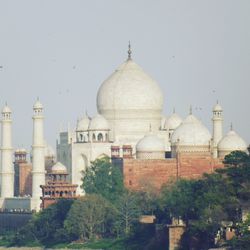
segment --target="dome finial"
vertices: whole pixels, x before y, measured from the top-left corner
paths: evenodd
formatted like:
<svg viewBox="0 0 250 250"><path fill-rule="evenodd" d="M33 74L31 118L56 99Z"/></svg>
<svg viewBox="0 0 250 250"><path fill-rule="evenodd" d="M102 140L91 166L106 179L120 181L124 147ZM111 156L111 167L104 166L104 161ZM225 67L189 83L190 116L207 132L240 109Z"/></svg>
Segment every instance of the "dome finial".
<svg viewBox="0 0 250 250"><path fill-rule="evenodd" d="M173 109L173 113L177 112L175 110L175 106Z"/></svg>
<svg viewBox="0 0 250 250"><path fill-rule="evenodd" d="M230 126L230 130L233 131L233 123L231 122Z"/></svg>
<svg viewBox="0 0 250 250"><path fill-rule="evenodd" d="M152 127L150 122L149 127L149 132L152 132Z"/></svg>
<svg viewBox="0 0 250 250"><path fill-rule="evenodd" d="M128 60L131 60L131 55L132 53L130 41L129 40L128 49Z"/></svg>
<svg viewBox="0 0 250 250"><path fill-rule="evenodd" d="M190 115L192 115L192 105L190 105L189 112Z"/></svg>

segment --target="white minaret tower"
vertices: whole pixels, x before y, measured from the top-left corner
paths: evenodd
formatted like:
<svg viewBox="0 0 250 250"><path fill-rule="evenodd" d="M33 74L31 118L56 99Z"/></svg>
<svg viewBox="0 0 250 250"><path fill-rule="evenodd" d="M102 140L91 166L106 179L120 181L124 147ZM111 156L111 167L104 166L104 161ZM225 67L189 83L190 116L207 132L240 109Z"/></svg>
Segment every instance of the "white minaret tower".
<svg viewBox="0 0 250 250"><path fill-rule="evenodd" d="M31 208L37 211L41 210L40 209L40 205L41 201L40 198L42 195L42 191L40 187L40 185L44 185L45 183L45 170L44 147L43 124L44 117L43 116L43 107L39 100L37 100L33 107L34 114L33 117L33 140L32 151L33 155L32 162L32 199Z"/></svg>
<svg viewBox="0 0 250 250"><path fill-rule="evenodd" d="M2 127L1 142L1 199L12 197L14 196L14 169L12 157L12 128L11 130L12 124L12 120L11 116L12 112L10 108L6 104L3 109L2 112L1 129Z"/></svg>
<svg viewBox="0 0 250 250"><path fill-rule="evenodd" d="M217 147L220 140L222 139L223 135L223 117L222 113L223 111L217 100L217 104L214 106L213 111L213 119L212 117L213 125L213 158L217 158L218 156L218 152Z"/></svg>

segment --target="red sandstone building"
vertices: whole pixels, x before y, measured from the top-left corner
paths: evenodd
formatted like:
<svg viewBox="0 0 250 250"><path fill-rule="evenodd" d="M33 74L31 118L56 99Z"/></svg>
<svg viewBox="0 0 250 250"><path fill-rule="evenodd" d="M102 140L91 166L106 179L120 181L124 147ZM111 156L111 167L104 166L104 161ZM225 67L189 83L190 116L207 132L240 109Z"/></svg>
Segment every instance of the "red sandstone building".
<svg viewBox="0 0 250 250"><path fill-rule="evenodd" d="M14 173L15 171L14 178L14 195L15 197L22 196L20 197L27 196L31 196L32 192L32 163L28 162L27 155L27 151L24 149L17 149L14 153ZM50 173L52 167L55 163L55 156L49 146L46 146L45 153L45 169L46 173ZM31 162L32 160L32 155L31 157Z"/></svg>
<svg viewBox="0 0 250 250"><path fill-rule="evenodd" d="M14 194L16 197L19 196L24 196L31 195L32 191L32 178L31 174L32 168L32 164L27 162L27 153L25 149L19 149L15 151L14 156L15 159L14 164L15 175L14 176Z"/></svg>
<svg viewBox="0 0 250 250"><path fill-rule="evenodd" d="M66 167L59 162L58 162L51 168L51 171L48 175L48 180L46 185L41 185L42 191L42 195L41 199L42 201L41 208L44 209L48 207L50 205L55 203L60 199L77 199L76 192L77 187L78 185L71 184L67 182L67 171Z"/></svg>
<svg viewBox="0 0 250 250"><path fill-rule="evenodd" d="M111 147L112 155L112 162L117 165L121 166L123 170L124 182L125 186L134 190L146 190L151 189L159 191L161 187L165 184L173 182L180 178L201 178L204 173L212 173L215 169L223 167L223 158L213 158L210 152L178 152L175 158L165 158L163 152L152 149L147 152L137 152L137 159L134 158L132 154L132 148L128 146L122 148L116 147ZM126 151L123 149L126 148Z"/></svg>

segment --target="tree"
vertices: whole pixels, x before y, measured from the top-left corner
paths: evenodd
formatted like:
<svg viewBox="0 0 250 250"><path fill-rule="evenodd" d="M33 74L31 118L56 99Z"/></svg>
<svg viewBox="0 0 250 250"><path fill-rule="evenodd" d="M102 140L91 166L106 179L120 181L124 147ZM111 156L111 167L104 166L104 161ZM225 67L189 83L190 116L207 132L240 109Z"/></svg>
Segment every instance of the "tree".
<svg viewBox="0 0 250 250"><path fill-rule="evenodd" d="M64 223L64 226L68 233L81 240L88 239L93 239L99 235L103 235L107 231L109 230L110 224L112 224L115 212L115 210L113 206L101 196L93 194L94 195L87 195L84 197L75 201L68 213L67 218Z"/></svg>
<svg viewBox="0 0 250 250"><path fill-rule="evenodd" d="M248 250L250 245L250 229L249 231L250 223L250 214L249 214L246 221L239 223L238 228L238 235L232 239L229 243L230 246L234 249L244 250Z"/></svg>
<svg viewBox="0 0 250 250"><path fill-rule="evenodd" d="M225 156L224 161L223 163L230 166L234 166L234 167L246 164L250 165L250 156L246 153L242 151L234 151L229 154Z"/></svg>
<svg viewBox="0 0 250 250"><path fill-rule="evenodd" d="M217 172L223 174L228 181L234 189L235 192L237 197L240 201L246 201L250 200L250 156L245 153L246 152L238 151L233 151L233 152L226 156L224 162L226 167L222 169L218 169Z"/></svg>
<svg viewBox="0 0 250 250"><path fill-rule="evenodd" d="M53 243L62 242L66 241L68 239L65 235L62 230L64 221L71 206L73 202L72 200L66 200L60 199L57 203L52 205L38 213L34 215L31 221L17 232L13 240L13 245L26 245L30 243L36 241L34 242L40 243L46 246Z"/></svg>
<svg viewBox="0 0 250 250"><path fill-rule="evenodd" d="M127 191L120 197L118 201L116 206L117 208L117 214L116 221L115 225L118 232L125 235L129 235L131 232L132 226L139 221L139 216L141 215L141 211L139 206L138 203L138 198L137 194L133 193L134 192Z"/></svg>
<svg viewBox="0 0 250 250"><path fill-rule="evenodd" d="M188 224L189 219L194 219L195 217L195 191L196 193L195 187L196 181L192 180L187 180L181 179L176 182L176 183L169 186L167 186L163 187L161 194L160 201L161 209L172 216L177 218L180 217Z"/></svg>
<svg viewBox="0 0 250 250"><path fill-rule="evenodd" d="M87 194L97 194L101 195L105 198L112 202L116 200L121 196L124 191L123 178L121 170L119 167L115 166L110 162L110 158L106 157L104 158L98 159L91 163L91 166L87 168L85 172L83 172L83 182L82 187Z"/></svg>

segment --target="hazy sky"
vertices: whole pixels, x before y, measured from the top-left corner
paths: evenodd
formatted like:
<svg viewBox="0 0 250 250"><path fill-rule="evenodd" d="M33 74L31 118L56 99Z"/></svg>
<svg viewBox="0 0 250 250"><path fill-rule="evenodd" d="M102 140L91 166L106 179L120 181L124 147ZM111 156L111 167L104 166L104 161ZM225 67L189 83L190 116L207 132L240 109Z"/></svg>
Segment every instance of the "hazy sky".
<svg viewBox="0 0 250 250"><path fill-rule="evenodd" d="M19 0L1 0L0 5L0 73L0 105L7 101L13 111L13 142L16 147L30 147L32 140L32 106L38 95L45 108L45 139L54 146L61 122L66 129L68 121L75 127L77 118L82 116L86 109L90 115L96 114L96 93L101 84L127 57L127 43L131 41L133 53L131 57L150 75L159 83L165 95L164 111L166 115L171 113L174 106L182 118L188 114L189 106L193 104L193 113L203 121L211 131L211 110L218 98L224 109L224 131L227 132L232 121L235 130L250 144L250 97L250 0L174 0L170 1L148 0L104 0L52 0L31 1Z"/></svg>

